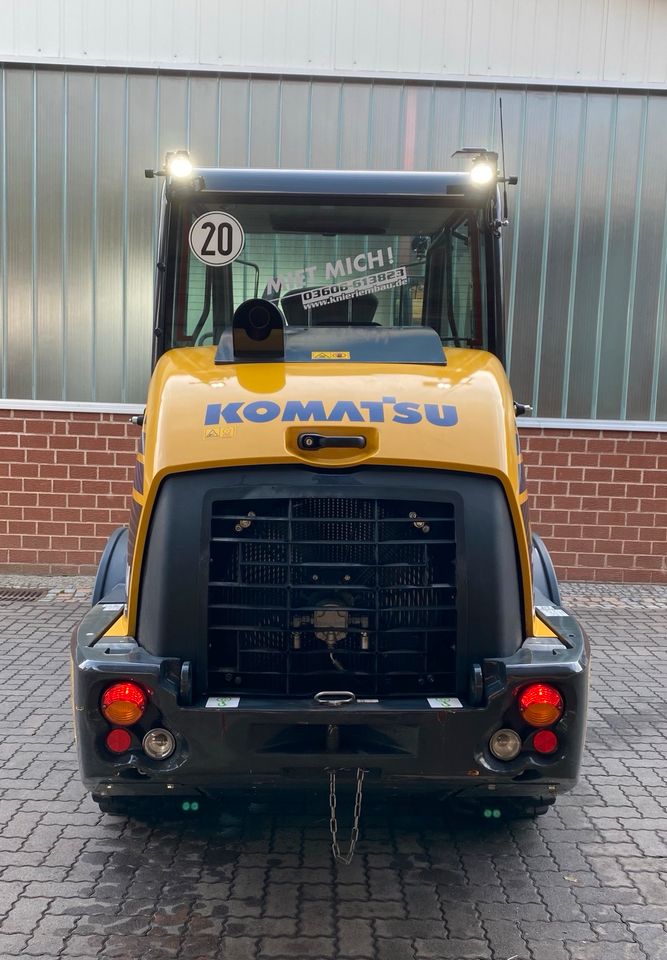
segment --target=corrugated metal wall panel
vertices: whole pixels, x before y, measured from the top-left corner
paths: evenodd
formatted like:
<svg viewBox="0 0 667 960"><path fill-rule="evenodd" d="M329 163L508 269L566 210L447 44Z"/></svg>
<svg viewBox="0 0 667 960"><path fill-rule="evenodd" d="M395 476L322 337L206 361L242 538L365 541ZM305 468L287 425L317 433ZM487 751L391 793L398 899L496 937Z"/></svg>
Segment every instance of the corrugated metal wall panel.
<svg viewBox="0 0 667 960"><path fill-rule="evenodd" d="M245 67L280 71L430 74L434 76L523 79L622 84L667 82L667 66L663 43L667 32L667 6L663 0L409 0L189 0L94 0L5 0L0 6L0 56L37 60L60 59L66 62L213 68Z"/></svg>
<svg viewBox="0 0 667 960"><path fill-rule="evenodd" d="M152 271L157 203L155 187L143 179L143 167L158 164L165 151L187 145L202 164L429 169L457 166L450 156L463 143L498 145L498 99L503 99L508 171L520 175L520 186L510 191L512 223L505 236L505 282L512 380L518 398L533 403L539 416L667 419L667 166L667 97L651 94L596 93L416 85L400 83L216 77L23 69L15 67L4 70L0 200L6 203L0 255L4 397L140 402L147 380L151 338Z"/></svg>

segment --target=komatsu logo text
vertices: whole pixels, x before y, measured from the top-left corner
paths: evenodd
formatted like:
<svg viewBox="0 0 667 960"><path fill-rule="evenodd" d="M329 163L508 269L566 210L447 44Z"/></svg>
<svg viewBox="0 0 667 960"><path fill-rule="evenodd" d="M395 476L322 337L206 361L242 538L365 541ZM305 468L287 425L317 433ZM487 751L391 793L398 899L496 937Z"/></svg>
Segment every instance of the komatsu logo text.
<svg viewBox="0 0 667 960"><path fill-rule="evenodd" d="M260 400L248 402L232 401L225 404L213 403L207 405L204 424L208 426L223 424L258 423L277 421L290 423L310 421L332 423L381 423L388 422L410 425L425 421L435 426L452 427L458 423L457 407L445 404L398 401L393 397L384 397L380 400L369 400L363 401L339 400L332 404L326 404L320 400L291 400L281 404L272 400Z"/></svg>

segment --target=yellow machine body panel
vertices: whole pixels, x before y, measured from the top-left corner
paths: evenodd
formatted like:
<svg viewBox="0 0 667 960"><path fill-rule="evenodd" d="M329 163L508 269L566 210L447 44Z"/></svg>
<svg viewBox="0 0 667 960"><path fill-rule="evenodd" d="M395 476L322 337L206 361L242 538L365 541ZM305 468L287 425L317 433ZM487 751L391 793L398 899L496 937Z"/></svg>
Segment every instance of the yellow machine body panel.
<svg viewBox="0 0 667 960"><path fill-rule="evenodd" d="M516 542L523 583L524 627L528 636L533 628L531 565L526 516L526 498L511 390L501 363L488 352L459 348L446 349L446 366L387 363L356 363L350 360L330 359L301 363L278 362L215 364L213 347L172 349L158 361L149 387L138 473L133 498L135 533L128 594L128 628L135 626L142 557L152 506L161 482L168 474L229 466L301 464L331 468L373 464L469 472L497 477L505 491L517 533ZM297 447L298 435L306 433L365 436L365 448L328 448L308 452Z"/></svg>

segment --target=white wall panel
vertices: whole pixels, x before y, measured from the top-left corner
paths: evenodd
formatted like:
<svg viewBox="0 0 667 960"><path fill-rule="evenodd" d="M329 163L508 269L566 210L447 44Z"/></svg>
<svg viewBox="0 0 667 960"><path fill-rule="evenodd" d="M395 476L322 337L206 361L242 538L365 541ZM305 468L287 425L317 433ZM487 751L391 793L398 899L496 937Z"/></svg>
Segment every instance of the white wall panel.
<svg viewBox="0 0 667 960"><path fill-rule="evenodd" d="M52 60L118 66L144 66L218 70L240 68L268 71L377 74L571 83L660 85L667 81L667 0L1 0L0 5L0 58L43 62Z"/></svg>

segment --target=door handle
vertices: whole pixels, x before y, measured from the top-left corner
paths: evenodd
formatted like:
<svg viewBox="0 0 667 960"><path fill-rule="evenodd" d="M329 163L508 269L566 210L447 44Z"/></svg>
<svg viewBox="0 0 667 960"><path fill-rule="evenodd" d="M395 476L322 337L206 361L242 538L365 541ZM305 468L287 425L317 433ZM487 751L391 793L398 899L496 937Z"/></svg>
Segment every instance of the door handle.
<svg viewBox="0 0 667 960"><path fill-rule="evenodd" d="M326 448L358 448L362 449L366 447L367 441L366 437L361 435L346 436L324 435L313 433L301 433L297 439L297 445L299 449L311 451Z"/></svg>

